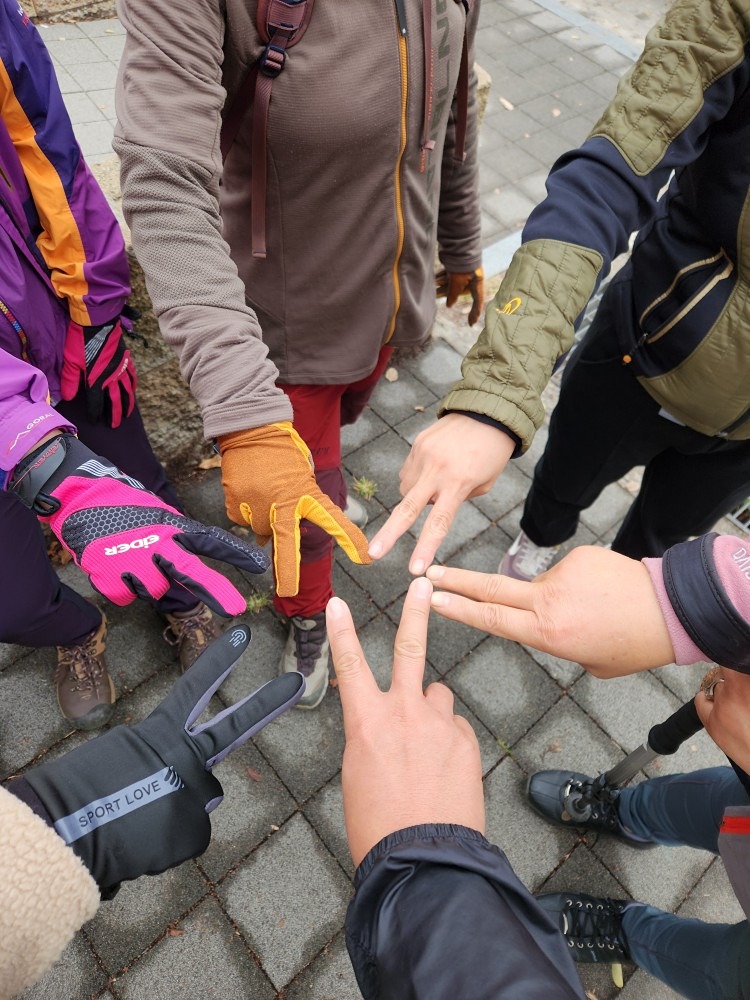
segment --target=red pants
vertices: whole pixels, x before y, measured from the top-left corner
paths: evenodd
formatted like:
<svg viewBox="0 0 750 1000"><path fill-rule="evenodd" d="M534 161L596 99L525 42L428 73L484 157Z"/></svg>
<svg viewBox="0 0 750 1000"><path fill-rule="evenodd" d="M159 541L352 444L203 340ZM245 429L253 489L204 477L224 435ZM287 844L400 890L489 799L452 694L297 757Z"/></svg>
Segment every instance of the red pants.
<svg viewBox="0 0 750 1000"><path fill-rule="evenodd" d="M310 449L314 463L316 479L320 488L340 507L345 507L347 492L341 466L341 427L354 422L364 410L393 353L393 348L382 347L373 373L350 385L299 385L277 384L290 398L294 414L294 427ZM332 595L333 540L325 531L303 519L300 523L301 545L300 587L296 597L274 597L275 608L285 616L307 616L321 612Z"/></svg>

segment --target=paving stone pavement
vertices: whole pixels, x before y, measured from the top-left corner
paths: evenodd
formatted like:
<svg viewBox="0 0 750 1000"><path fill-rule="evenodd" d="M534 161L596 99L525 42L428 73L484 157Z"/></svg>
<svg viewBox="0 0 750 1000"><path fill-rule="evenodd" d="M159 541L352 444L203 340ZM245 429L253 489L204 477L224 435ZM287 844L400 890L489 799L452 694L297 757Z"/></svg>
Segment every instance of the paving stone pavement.
<svg viewBox="0 0 750 1000"><path fill-rule="evenodd" d="M318 711L285 715L217 768L226 801L213 815L213 840L204 856L158 877L127 884L76 937L54 969L23 997L40 998L177 998L355 1000L359 995L341 934L354 874L343 830L340 777L343 740L339 694L333 687ZM606 839L548 827L526 804L523 791L526 775L542 767L564 766L589 771L605 770L644 741L649 728L690 696L703 669L670 668L605 684L586 675L579 666L436 618L430 624L427 679L442 678L455 693L457 708L478 731L485 776L488 836L504 848L520 877L533 890L569 887L634 898L711 921L734 921L742 917L720 862L704 852L665 848L639 853ZM585 137L638 47L552 0L483 0L477 58L494 79L481 140L483 219L489 273L501 270L525 217L544 192L544 178L556 155ZM397 382L382 381L363 420L343 433L346 473L375 480L378 492L367 504L373 532L398 500L398 470L416 434L432 420L438 400L457 375L466 337L441 313L434 344L421 358L399 365ZM123 33L117 20L42 26L80 142L92 164L112 158L113 88ZM0 645L0 673L14 725L0 731L0 774L5 775L75 747L83 737L70 733L59 718L52 688L53 653ZM109 661L120 696L114 722L132 722L144 717L166 693L178 673L156 615L146 606L109 607ZM453 564L492 572L518 528L521 506L546 435L542 429L528 455L513 463L488 495L466 504L440 558ZM387 685L392 644L409 576L405 566L412 539L407 537L379 565L360 569L337 557L335 590L351 606L366 654L382 686ZM253 632L253 643L216 700L227 705L274 675L286 635L270 607L242 616ZM625 966L626 988L617 991L605 968L585 969L582 978L591 998L665 1000L676 995L642 972ZM629 502L629 491L615 483L584 516L573 544L609 541ZM177 485L188 510L207 521L225 524L218 471L198 472ZM723 763L722 756L702 733L675 754L648 767L649 776ZM230 573L245 593L269 594L272 580ZM60 571L66 581L100 604L82 575L70 564Z"/></svg>

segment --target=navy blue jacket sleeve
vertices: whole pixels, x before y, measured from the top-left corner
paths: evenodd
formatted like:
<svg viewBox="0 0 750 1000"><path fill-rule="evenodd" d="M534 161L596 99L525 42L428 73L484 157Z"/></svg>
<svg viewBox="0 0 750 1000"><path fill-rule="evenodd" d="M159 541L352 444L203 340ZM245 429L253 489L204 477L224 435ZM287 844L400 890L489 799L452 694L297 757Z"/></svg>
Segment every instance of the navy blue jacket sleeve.
<svg viewBox="0 0 750 1000"><path fill-rule="evenodd" d="M347 946L364 1000L516 1000L583 1000L584 992L564 939L515 875L505 855L475 830L449 825L424 825L397 831L376 845L358 868L355 880L356 891L346 917Z"/></svg>

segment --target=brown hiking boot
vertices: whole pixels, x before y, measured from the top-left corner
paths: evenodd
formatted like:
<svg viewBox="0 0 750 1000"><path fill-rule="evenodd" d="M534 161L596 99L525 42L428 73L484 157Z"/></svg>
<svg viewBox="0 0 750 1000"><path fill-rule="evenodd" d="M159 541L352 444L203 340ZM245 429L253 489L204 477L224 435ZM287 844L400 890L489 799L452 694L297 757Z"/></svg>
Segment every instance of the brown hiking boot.
<svg viewBox="0 0 750 1000"><path fill-rule="evenodd" d="M107 723L112 715L116 698L114 685L107 671L104 656L107 627L106 617L102 615L102 624L77 646L56 646L58 663L55 673L55 680L58 703L63 717L77 729L87 731L96 729Z"/></svg>
<svg viewBox="0 0 750 1000"><path fill-rule="evenodd" d="M175 648L179 659L181 672L185 672L212 641L222 634L221 626L209 608L200 602L193 610L185 613L169 614L164 615L168 623L163 633L164 640Z"/></svg>

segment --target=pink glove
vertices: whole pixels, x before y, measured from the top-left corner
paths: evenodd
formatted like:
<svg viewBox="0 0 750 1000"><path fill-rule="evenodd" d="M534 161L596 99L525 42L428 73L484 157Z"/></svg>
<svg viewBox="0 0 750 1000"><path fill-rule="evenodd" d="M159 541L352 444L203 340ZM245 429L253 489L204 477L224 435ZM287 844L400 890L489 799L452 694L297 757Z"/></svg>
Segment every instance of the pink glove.
<svg viewBox="0 0 750 1000"><path fill-rule="evenodd" d="M90 579L93 587L114 603L124 607L137 597L153 601L162 598L173 583L178 583L219 614L229 616L245 611L247 601L225 577L204 565L192 552L225 561L252 573L262 573L270 563L259 547L215 526L208 526L186 517L80 443L74 435L65 432L32 451L14 471L8 488L46 523Z"/></svg>
<svg viewBox="0 0 750 1000"><path fill-rule="evenodd" d="M72 400L83 386L88 416L94 423L105 419L112 428L118 427L124 416L130 416L134 408L137 377L133 360L122 339L123 329L121 317L102 325L84 327L72 321L68 325L63 357L61 380L61 395L64 400Z"/></svg>

